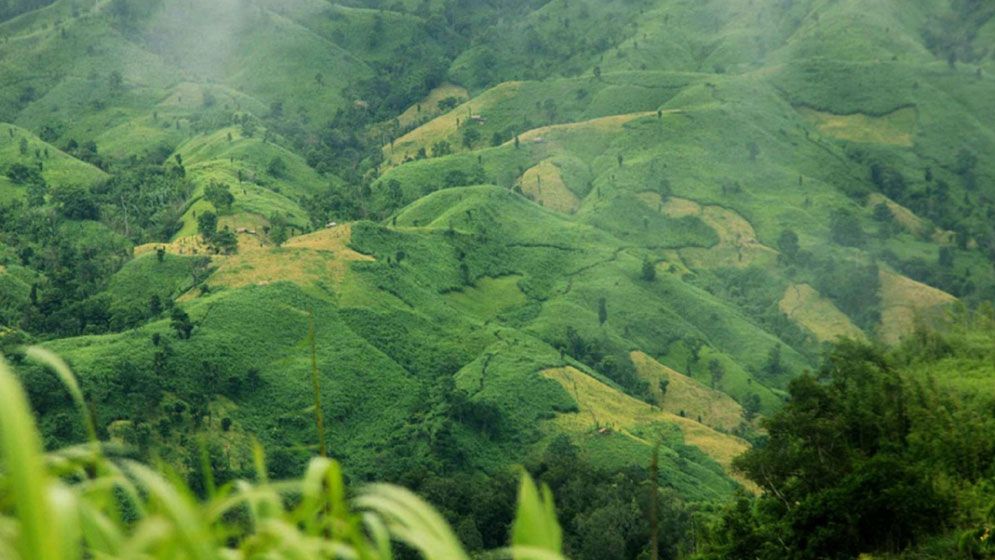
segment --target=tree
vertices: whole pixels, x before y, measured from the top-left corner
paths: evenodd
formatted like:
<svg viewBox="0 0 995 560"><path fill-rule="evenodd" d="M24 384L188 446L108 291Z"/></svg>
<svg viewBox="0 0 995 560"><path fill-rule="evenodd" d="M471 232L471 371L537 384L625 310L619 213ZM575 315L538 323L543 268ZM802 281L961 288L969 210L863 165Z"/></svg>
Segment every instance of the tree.
<svg viewBox="0 0 995 560"><path fill-rule="evenodd" d="M289 237L287 219L281 214L275 213L270 216L270 226L269 235L270 241L274 243L278 247L282 245Z"/></svg>
<svg viewBox="0 0 995 560"><path fill-rule="evenodd" d="M606 304L606 300L604 297L600 297L597 302L598 308L598 315L599 325L603 325L607 321L608 313Z"/></svg>
<svg viewBox="0 0 995 560"><path fill-rule="evenodd" d="M173 308L171 315L171 326L176 332L180 339L190 339L194 326L187 313L177 306Z"/></svg>
<svg viewBox="0 0 995 560"><path fill-rule="evenodd" d="M161 300L159 296L153 293L149 300L149 313L151 317L155 317L159 315L162 311L162 304Z"/></svg>
<svg viewBox="0 0 995 560"><path fill-rule="evenodd" d="M865 239L865 234L856 215L850 210L843 208L839 208L831 214L830 223L830 236L832 241L840 245L854 247L863 246Z"/></svg>
<svg viewBox="0 0 995 560"><path fill-rule="evenodd" d="M782 349L780 344L775 344L769 352L762 370L769 376L778 376L782 374L786 371L782 361Z"/></svg>
<svg viewBox="0 0 995 560"><path fill-rule="evenodd" d="M108 84L112 90L120 90L123 86L123 77L119 71L115 70L110 73L108 77Z"/></svg>
<svg viewBox="0 0 995 560"><path fill-rule="evenodd" d="M255 135L256 129L256 124L248 114L244 114L242 119L241 126L241 135L245 138L251 138Z"/></svg>
<svg viewBox="0 0 995 560"><path fill-rule="evenodd" d="M208 242L213 239L217 232L218 223L216 214L206 210L197 217L198 228L198 232L204 240Z"/></svg>
<svg viewBox="0 0 995 560"><path fill-rule="evenodd" d="M403 192L401 183L395 179L390 179L386 185L386 197L389 203L393 207L399 207L403 201Z"/></svg>
<svg viewBox="0 0 995 560"><path fill-rule="evenodd" d="M756 161L760 151L758 144L754 140L748 143L749 158L752 163Z"/></svg>
<svg viewBox="0 0 995 560"><path fill-rule="evenodd" d="M469 149L472 149L473 145L480 141L481 133L475 126L469 125L462 130L462 142L463 146Z"/></svg>
<svg viewBox="0 0 995 560"><path fill-rule="evenodd" d="M953 507L946 486L933 483L950 462L945 458L934 466L922 454L947 454L950 450L924 433L913 438L914 429L932 429L931 422L913 422L911 406L943 407L907 384L885 356L873 348L851 341L838 344L827 357L817 377L806 374L790 382L788 404L762 423L768 435L765 444L756 446L734 461L734 466L765 490L752 507L742 502L723 515L720 545L713 558L773 560L786 557L807 560L827 558L854 558L862 553L893 552L906 547L918 537L941 530ZM932 447L915 444L924 437L932 442ZM938 411L919 411L929 419Z"/></svg>
<svg viewBox="0 0 995 560"><path fill-rule="evenodd" d="M287 165L283 158L276 156L267 164L267 172L273 177L278 178L282 178L286 176L288 169Z"/></svg>
<svg viewBox="0 0 995 560"><path fill-rule="evenodd" d="M656 266L654 262L647 258L643 260L642 268L642 272L641 276L644 281L651 282L656 279Z"/></svg>
<svg viewBox="0 0 995 560"><path fill-rule="evenodd" d="M453 153L452 148L448 141L443 140L433 144L431 152L433 157L439 157L449 155Z"/></svg>
<svg viewBox="0 0 995 560"><path fill-rule="evenodd" d="M212 181L205 189L204 197L209 202L221 213L230 211L235 199L228 185Z"/></svg>
<svg viewBox="0 0 995 560"><path fill-rule="evenodd" d="M882 202L877 204L874 206L872 215L875 220L881 223L890 223L893 217L893 214L887 204Z"/></svg>
<svg viewBox="0 0 995 560"><path fill-rule="evenodd" d="M953 269L954 264L954 253L952 248L948 246L943 246L939 248L938 257L938 265L947 270Z"/></svg>
<svg viewBox="0 0 995 560"><path fill-rule="evenodd" d="M712 388L716 388L725 376L725 368L719 360L715 359L711 359L708 364L708 369L710 373L710 379Z"/></svg>
<svg viewBox="0 0 995 560"><path fill-rule="evenodd" d="M51 189L51 198L52 202L63 216L71 220L100 220L100 209L96 199L90 190L80 185L67 184Z"/></svg>
<svg viewBox="0 0 995 560"><path fill-rule="evenodd" d="M9 179L14 183L18 185L45 185L46 183L41 174L40 170L36 167L25 165L21 163L14 163L7 169L6 174Z"/></svg>
<svg viewBox="0 0 995 560"><path fill-rule="evenodd" d="M781 233L778 239L778 247L783 256L789 261L794 261L797 256L800 249L799 239L797 234L794 230L788 229L784 229Z"/></svg>
<svg viewBox="0 0 995 560"><path fill-rule="evenodd" d="M746 422L751 422L757 415L761 409L762 403L759 395L755 393L751 393L745 400L742 405L743 407L743 417Z"/></svg>
<svg viewBox="0 0 995 560"><path fill-rule="evenodd" d="M27 188L27 195L26 199L27 203L30 207L39 207L45 205L45 199L48 189L45 184L30 183Z"/></svg>
<svg viewBox="0 0 995 560"><path fill-rule="evenodd" d="M223 230L217 232L213 237L211 241L216 251L225 254L232 254L237 252L238 248L238 238L226 225Z"/></svg>

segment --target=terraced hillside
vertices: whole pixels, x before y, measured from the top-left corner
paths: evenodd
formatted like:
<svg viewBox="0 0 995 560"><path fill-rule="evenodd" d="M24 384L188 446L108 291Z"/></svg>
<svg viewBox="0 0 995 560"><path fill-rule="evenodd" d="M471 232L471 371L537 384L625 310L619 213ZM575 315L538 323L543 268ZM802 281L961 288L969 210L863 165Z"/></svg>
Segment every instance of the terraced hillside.
<svg viewBox="0 0 995 560"><path fill-rule="evenodd" d="M918 0L737 0L721 2L554 0L487 3L290 0L55 0L0 22L0 192L0 347L14 355L24 342L41 342L72 362L107 434L194 473L200 436L221 478L251 471L251 441L262 441L275 474L295 474L315 451L309 324L312 320L329 447L357 479L421 480L428 473L496 473L510 464L534 462L564 434L599 469L644 465L660 443L662 481L693 502L731 496L739 486L730 461L757 437L757 418L780 408L790 379L817 367L824 345L842 337L893 344L959 302L971 306L995 299L995 73L995 24L982 2ZM77 441L84 435L66 420L70 407L46 372L25 366L28 388L52 444Z"/></svg>

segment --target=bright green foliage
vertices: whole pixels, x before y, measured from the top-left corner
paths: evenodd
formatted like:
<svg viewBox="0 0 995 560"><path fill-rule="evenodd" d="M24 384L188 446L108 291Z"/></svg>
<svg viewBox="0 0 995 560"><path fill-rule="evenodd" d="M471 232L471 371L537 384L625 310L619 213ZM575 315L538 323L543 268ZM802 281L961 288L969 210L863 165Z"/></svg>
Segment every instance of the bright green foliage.
<svg viewBox="0 0 995 560"><path fill-rule="evenodd" d="M187 487L139 463L107 458L98 444L44 455L25 393L5 362L0 361L0 463L0 521L6 529L0 536L0 551L9 559L69 560L96 556L109 559L156 558L216 559L239 555L262 555L268 558L318 559L331 556L387 560L393 558L392 539L419 551L425 560L456 560L470 558L442 517L422 500L403 488L385 485L369 486L350 505L339 464L324 458L312 459L302 479L273 483L266 479L261 450L256 449L257 482L237 481L212 490L204 499L198 498ZM532 485L532 493L523 492L520 517L516 520L515 557L536 560L561 558L558 553L559 532L547 490L545 506L538 500L533 483L525 475L522 488ZM85 419L90 417L74 377L57 357L34 349L28 353L51 364L79 403Z"/></svg>
<svg viewBox="0 0 995 560"><path fill-rule="evenodd" d="M518 501L518 511L512 530L512 542L516 548L534 549L553 554L560 554L562 547L562 533L556 518L552 495L548 487L543 484L541 494L529 476L523 476L520 487ZM528 557L528 554L518 557Z"/></svg>

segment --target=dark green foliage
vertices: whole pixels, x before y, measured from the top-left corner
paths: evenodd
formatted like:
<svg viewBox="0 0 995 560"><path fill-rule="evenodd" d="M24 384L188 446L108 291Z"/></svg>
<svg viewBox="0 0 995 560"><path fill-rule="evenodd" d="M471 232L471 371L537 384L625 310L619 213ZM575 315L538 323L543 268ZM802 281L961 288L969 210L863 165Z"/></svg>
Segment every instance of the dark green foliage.
<svg viewBox="0 0 995 560"><path fill-rule="evenodd" d="M777 245L783 257L789 262L793 262L796 258L800 249L799 240L797 233L790 229L785 229L780 234Z"/></svg>
<svg viewBox="0 0 995 560"><path fill-rule="evenodd" d="M872 330L880 320L881 309L880 304L880 280L879 269L876 264L864 264L847 261L826 261L818 266L814 284L820 292L831 299L835 305L855 321L858 326Z"/></svg>
<svg viewBox="0 0 995 560"><path fill-rule="evenodd" d="M432 145L431 153L432 157L441 157L452 153L452 148L450 144L446 141L440 141Z"/></svg>
<svg viewBox="0 0 995 560"><path fill-rule="evenodd" d="M943 415L973 414L914 377L897 369L896 360L883 355L880 350L846 341L831 351L817 376L804 375L791 383L786 407L763 422L769 437L735 462L739 468L766 491L760 498L743 498L728 508L713 535L710 558L792 558L851 558L866 552L896 552L945 530L956 500L955 493L994 466L990 457L975 463L993 444L976 445L975 436L992 437L994 424L990 411L975 419L971 429L982 433L941 434L943 427L936 424ZM938 340L935 335L919 334L920 341L907 347L928 362L937 362L952 350L923 353L926 339ZM950 462L949 457L959 452L966 461ZM964 481L959 484L935 484L939 479ZM897 359L902 362L912 355L905 354Z"/></svg>
<svg viewBox="0 0 995 560"><path fill-rule="evenodd" d="M716 388L720 383L725 375L725 369L721 362L715 359L711 359L708 364L708 368L710 376L710 380L712 388Z"/></svg>
<svg viewBox="0 0 995 560"><path fill-rule="evenodd" d="M238 248L238 239L234 232L226 225L222 230L216 232L210 239L210 244L215 251L226 255L236 253Z"/></svg>
<svg viewBox="0 0 995 560"><path fill-rule="evenodd" d="M15 163L10 165L6 172L7 177L14 183L20 185L45 185L45 181L41 174L41 171L36 167L29 166L19 163Z"/></svg>
<svg viewBox="0 0 995 560"><path fill-rule="evenodd" d="M214 212L206 211L197 216L197 222L198 232L204 239L206 242L212 240L217 233L217 216Z"/></svg>
<svg viewBox="0 0 995 560"><path fill-rule="evenodd" d="M644 558L650 548L650 497L656 486L648 481L649 469L636 467L619 472L604 471L591 466L582 451L561 435L549 444L538 466L532 469L538 478L550 486L557 498L558 515L565 530L565 553L575 560L598 560L608 558ZM659 522L657 529L662 559L675 557L689 545L691 517L690 508L669 491L663 491L658 494Z"/></svg>
<svg viewBox="0 0 995 560"><path fill-rule="evenodd" d="M52 189L50 193L52 202L66 219L73 220L98 220L100 216L100 210L96 198L90 190L80 185L62 185Z"/></svg>
<svg viewBox="0 0 995 560"><path fill-rule="evenodd" d="M277 246L281 246L289 237L289 226L285 217L281 214L275 214L270 217L270 222L269 239Z"/></svg>
<svg viewBox="0 0 995 560"><path fill-rule="evenodd" d="M276 178L282 178L286 176L287 172L287 166L286 161L282 158L278 156L269 161L267 168L267 173Z"/></svg>
<svg viewBox="0 0 995 560"><path fill-rule="evenodd" d="M652 261L646 258L643 262L641 272L641 277L644 281L651 282L656 279L656 264Z"/></svg>
<svg viewBox="0 0 995 560"><path fill-rule="evenodd" d="M188 315L184 310L177 306L173 308L171 316L171 326L176 331L177 335L180 339L189 339L192 333L194 326Z"/></svg>
<svg viewBox="0 0 995 560"><path fill-rule="evenodd" d="M468 123L462 132L462 143L465 148L473 148L479 141L481 137L481 133L472 123ZM435 152L433 149L433 155Z"/></svg>
<svg viewBox="0 0 995 560"><path fill-rule="evenodd" d="M865 234L857 217L854 213L847 209L840 208L833 212L830 221L830 236L833 242L843 246L858 247L863 245L865 241Z"/></svg>
<svg viewBox="0 0 995 560"><path fill-rule="evenodd" d="M205 188L204 195L205 199L209 202L221 213L229 212L235 200L235 198L227 184L212 182Z"/></svg>

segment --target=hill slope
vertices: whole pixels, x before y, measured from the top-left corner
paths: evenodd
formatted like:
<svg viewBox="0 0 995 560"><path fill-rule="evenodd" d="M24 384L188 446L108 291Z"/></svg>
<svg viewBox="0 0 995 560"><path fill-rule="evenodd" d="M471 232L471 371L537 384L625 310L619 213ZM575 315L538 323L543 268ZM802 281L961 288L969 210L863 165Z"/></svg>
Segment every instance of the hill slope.
<svg viewBox="0 0 995 560"><path fill-rule="evenodd" d="M11 354L24 341L43 343L72 361L107 433L194 473L194 434L206 435L227 478L249 471L251 438L264 442L276 474L294 474L314 451L308 324L312 315L329 444L356 478L420 478L458 472L496 473L509 464L536 461L564 434L600 469L643 465L660 442L665 482L688 500L711 500L737 491L729 460L757 436L755 419L780 409L790 380L817 366L823 346L841 337L897 343L958 300L972 306L995 298L995 163L983 155L995 152L995 35L990 13L970 2L745 1L717 2L560 0L483 3L350 1L56 0L36 9L14 10L0 25L0 120L0 205L0 348ZM65 421L69 408L41 371L28 369L28 387L52 444L76 441L83 435Z"/></svg>

